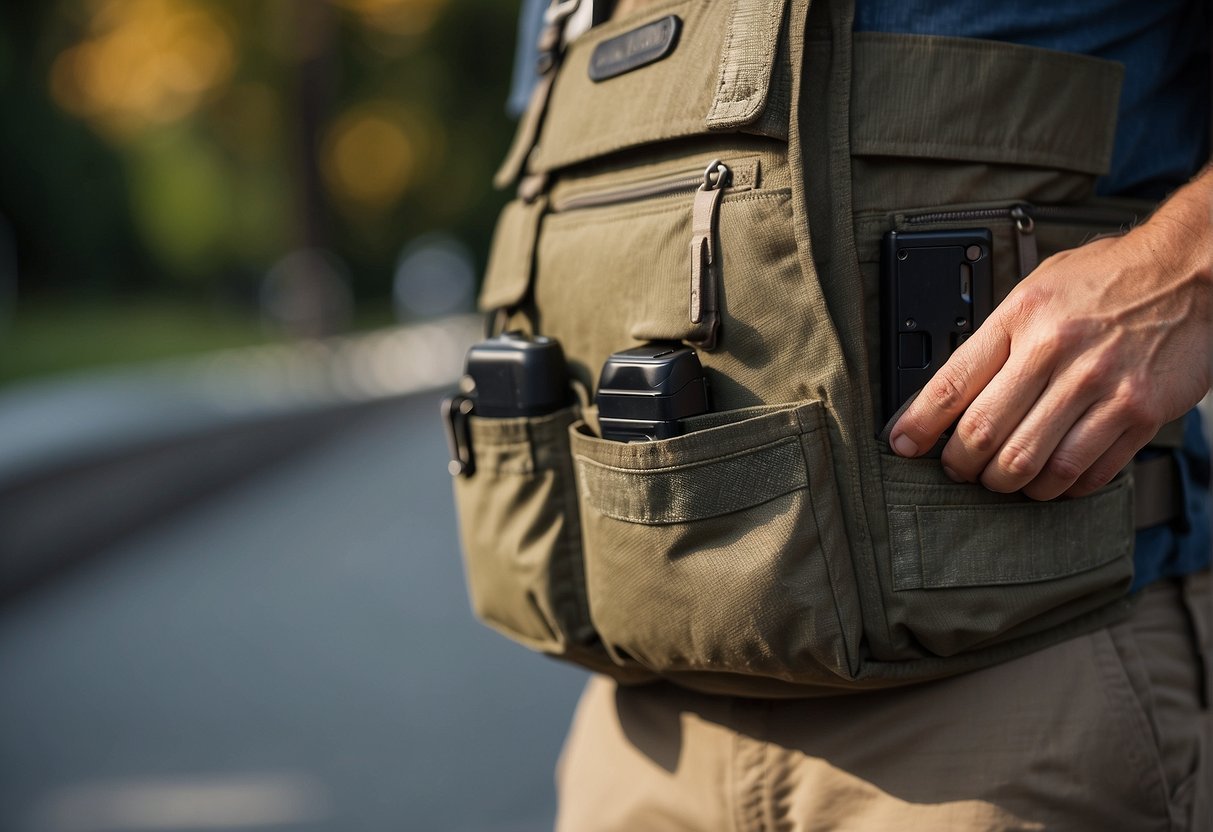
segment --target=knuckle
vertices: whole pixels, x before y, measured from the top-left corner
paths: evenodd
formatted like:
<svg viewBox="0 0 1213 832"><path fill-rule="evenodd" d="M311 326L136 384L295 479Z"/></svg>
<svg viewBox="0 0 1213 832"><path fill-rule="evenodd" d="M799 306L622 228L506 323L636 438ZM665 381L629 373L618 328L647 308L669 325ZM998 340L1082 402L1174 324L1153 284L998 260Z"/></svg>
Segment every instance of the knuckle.
<svg viewBox="0 0 1213 832"><path fill-rule="evenodd" d="M1013 320L1022 320L1030 317L1047 302L1047 293L1037 282L1022 283L1007 299L1007 311Z"/></svg>
<svg viewBox="0 0 1213 832"><path fill-rule="evenodd" d="M1008 444L999 455L998 463L1001 468L1011 479L1021 482L1025 479L1033 477L1040 469L1040 465L1034 455L1028 448L1015 444Z"/></svg>
<svg viewBox="0 0 1213 832"><path fill-rule="evenodd" d="M955 373L947 372L941 372L931 382L928 386L928 394L933 404L942 409L948 411L958 408L966 402L966 386Z"/></svg>
<svg viewBox="0 0 1213 832"><path fill-rule="evenodd" d="M1106 381L1108 369L1106 360L1098 358L1091 358L1073 369L1073 381L1080 390L1088 391L1099 388Z"/></svg>
<svg viewBox="0 0 1213 832"><path fill-rule="evenodd" d="M1121 412L1123 420L1130 429L1138 429L1155 428L1162 423L1158 410L1158 406L1153 397L1145 389L1143 385L1125 387L1118 398L1118 407Z"/></svg>
<svg viewBox="0 0 1213 832"><path fill-rule="evenodd" d="M1045 471L1052 478L1067 484L1077 481L1087 470L1077 458L1068 453L1058 452L1053 455L1046 464Z"/></svg>
<svg viewBox="0 0 1213 832"><path fill-rule="evenodd" d="M956 433L964 445L971 450L978 453L992 453L995 449L999 439L993 420L981 409L970 408L961 419L957 426Z"/></svg>
<svg viewBox="0 0 1213 832"><path fill-rule="evenodd" d="M1051 320L1038 326L1032 335L1029 344L1032 359L1039 365L1051 366L1080 352L1083 342L1086 338L1085 328L1082 323L1071 318Z"/></svg>

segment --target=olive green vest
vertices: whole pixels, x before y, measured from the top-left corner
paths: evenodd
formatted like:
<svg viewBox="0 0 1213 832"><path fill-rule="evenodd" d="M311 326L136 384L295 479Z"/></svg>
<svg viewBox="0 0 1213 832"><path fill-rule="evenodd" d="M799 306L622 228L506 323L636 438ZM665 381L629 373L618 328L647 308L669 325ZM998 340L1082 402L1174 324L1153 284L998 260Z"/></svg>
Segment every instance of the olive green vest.
<svg viewBox="0 0 1213 832"><path fill-rule="evenodd" d="M1129 205L1093 199L1093 185L1110 160L1122 68L1106 61L1004 43L936 37L853 32L850 3L800 0L656 0L629 17L598 26L559 52L558 24L545 35L553 67L536 92L498 182L519 190L499 221L480 302L499 326L556 337L586 392L609 354L655 339L694 344L710 379L714 409L674 439L628 444L599 439L588 394L580 406L536 419L471 419L475 474L454 481L471 599L482 620L518 642L632 682L662 677L702 690L766 696L820 695L937 678L1008 659L1101 625L1129 611L1134 522L1131 472L1088 498L1041 503L949 480L936 459L900 459L879 437L878 248L886 230L985 227L994 232L995 302L1043 257L1115 227ZM704 171L716 159L729 168L727 187L704 186ZM1029 223L1011 209L1040 205Z"/></svg>

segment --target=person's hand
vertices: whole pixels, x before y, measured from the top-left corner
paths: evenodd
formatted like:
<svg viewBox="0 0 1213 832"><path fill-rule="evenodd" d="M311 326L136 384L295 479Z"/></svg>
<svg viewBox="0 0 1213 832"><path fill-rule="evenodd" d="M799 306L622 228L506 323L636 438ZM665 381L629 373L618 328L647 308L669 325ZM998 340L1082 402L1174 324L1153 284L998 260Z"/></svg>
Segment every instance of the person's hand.
<svg viewBox="0 0 1213 832"><path fill-rule="evenodd" d="M894 427L890 438L896 453L913 457L933 446L944 431L960 418L941 458L946 474L957 481L979 482L993 492L1021 492L1037 500L1086 495L1110 481L1165 423L1182 415L1210 389L1209 361L1213 315L1213 170L1208 170L1164 205L1149 222L1121 237L1101 239L1047 259L1020 284L936 374Z"/></svg>

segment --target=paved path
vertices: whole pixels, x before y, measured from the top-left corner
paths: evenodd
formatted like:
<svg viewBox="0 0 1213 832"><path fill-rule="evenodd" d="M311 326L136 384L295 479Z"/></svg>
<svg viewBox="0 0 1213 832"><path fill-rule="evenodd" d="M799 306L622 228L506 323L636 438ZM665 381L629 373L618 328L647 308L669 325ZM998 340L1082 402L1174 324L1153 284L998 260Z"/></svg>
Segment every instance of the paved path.
<svg viewBox="0 0 1213 832"><path fill-rule="evenodd" d="M423 393L372 415L315 448L126 540L50 584L0 609L0 829L15 832L90 832L143 829L447 830L538 830L551 826L551 771L584 674L511 645L471 620L462 584L436 396Z"/></svg>

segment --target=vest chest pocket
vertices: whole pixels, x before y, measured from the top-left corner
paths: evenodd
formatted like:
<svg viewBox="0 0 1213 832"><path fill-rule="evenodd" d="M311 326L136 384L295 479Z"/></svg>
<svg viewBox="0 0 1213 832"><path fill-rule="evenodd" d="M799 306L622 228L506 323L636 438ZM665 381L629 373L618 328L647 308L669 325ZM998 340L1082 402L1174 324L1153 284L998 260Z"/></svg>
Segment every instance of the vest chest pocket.
<svg viewBox="0 0 1213 832"><path fill-rule="evenodd" d="M571 429L583 525L587 586L592 618L608 650L622 665L637 664L663 673L692 671L756 675L789 681L841 685L858 670L858 641L849 558L831 471L829 439L821 403L811 402L793 406L767 406L692 419L689 434L666 440L627 444L596 439L583 422Z"/></svg>
<svg viewBox="0 0 1213 832"><path fill-rule="evenodd" d="M779 327L794 332L806 346L814 343L813 318L792 232L791 196L777 151L743 155L730 148L722 156L729 183L713 194L700 187L712 157L691 157L614 175L570 179L553 191L548 212L542 220L534 255L533 296L538 326L561 342L575 374L592 390L604 361L614 352L652 341L685 342L695 346L712 383L713 409L728 410L774 401L805 399L812 379L801 371L803 353L772 350L772 332ZM635 197L656 183L677 182L680 175L691 187L663 195ZM713 195L719 200L715 206L703 206ZM782 298L781 306L770 303L771 297Z"/></svg>
<svg viewBox="0 0 1213 832"><path fill-rule="evenodd" d="M476 461L472 476L457 476L454 483L469 592L475 613L485 623L514 640L541 652L568 658L631 682L645 674L615 666L603 651L590 622L584 584L579 516L569 448L568 427L577 417L576 408L568 408L546 416L518 418L470 418L471 445Z"/></svg>
<svg viewBox="0 0 1213 832"><path fill-rule="evenodd" d="M1101 609L1123 596L1132 581L1133 483L1128 473L1089 498L1039 503L1018 495L995 494L978 486L954 483L944 475L937 459L904 460L885 449L881 457L889 539L888 557L879 563L889 639L873 641L873 656L886 661L955 655L1025 638ZM1122 200L1091 200L1078 205L1040 206L1024 202L966 203L865 214L855 218L864 282L874 294L880 278L879 241L885 231L946 230L979 227L992 231L993 300L996 306L1044 258L1103 234L1125 230L1149 212L1146 204ZM871 325L866 337L877 346L882 333ZM870 377L876 400L880 375Z"/></svg>

